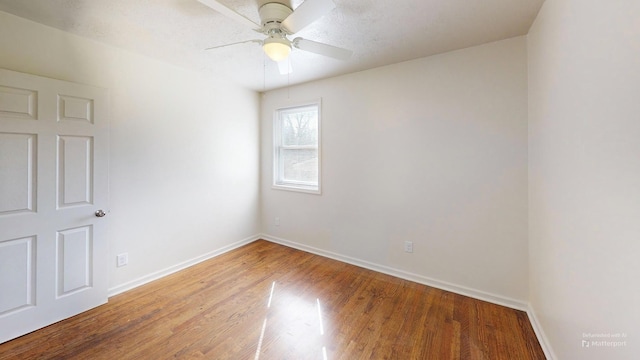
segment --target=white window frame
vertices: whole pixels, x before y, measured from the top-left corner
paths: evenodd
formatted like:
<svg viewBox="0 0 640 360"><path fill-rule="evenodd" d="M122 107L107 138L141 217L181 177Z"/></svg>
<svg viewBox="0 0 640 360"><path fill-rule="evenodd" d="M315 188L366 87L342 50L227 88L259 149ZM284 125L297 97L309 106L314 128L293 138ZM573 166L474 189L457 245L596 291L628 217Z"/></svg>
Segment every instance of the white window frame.
<svg viewBox="0 0 640 360"><path fill-rule="evenodd" d="M273 155L272 159L273 167L273 179L272 188L276 189L294 191L315 194L321 194L321 182L322 174L321 170L322 166L321 138L321 125L322 121L321 110L321 99L316 100L279 108L274 111L273 124ZM281 149L315 149L315 146L284 146L282 143L282 131L280 115L281 113L301 108L309 107L316 106L318 114L318 139L317 143L318 165L318 177L317 184L309 182L287 180L283 179L284 170L281 159Z"/></svg>

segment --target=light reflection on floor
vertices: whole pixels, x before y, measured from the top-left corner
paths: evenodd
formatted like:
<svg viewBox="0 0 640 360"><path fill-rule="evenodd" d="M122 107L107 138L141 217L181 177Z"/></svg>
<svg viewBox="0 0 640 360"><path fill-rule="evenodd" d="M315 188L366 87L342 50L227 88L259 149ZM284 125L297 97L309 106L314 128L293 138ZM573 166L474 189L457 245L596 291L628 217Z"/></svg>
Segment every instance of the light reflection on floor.
<svg viewBox="0 0 640 360"><path fill-rule="evenodd" d="M267 318L265 318L263 324L260 337L259 339L255 357L255 360L258 360L260 356L262 345L266 328L267 322Z"/></svg>
<svg viewBox="0 0 640 360"><path fill-rule="evenodd" d="M254 360L259 360L261 355L269 352L265 343L265 335L269 338L270 346L286 346L285 353L293 349L306 352L315 346L300 348L304 346L317 344L322 360L328 360L325 342L325 333L322 309L320 299L316 298L315 304L291 293L276 291L276 282L274 281L271 287L267 303L267 313L263 322ZM271 329L266 328L270 318L274 324ZM283 345L281 340L285 340Z"/></svg>

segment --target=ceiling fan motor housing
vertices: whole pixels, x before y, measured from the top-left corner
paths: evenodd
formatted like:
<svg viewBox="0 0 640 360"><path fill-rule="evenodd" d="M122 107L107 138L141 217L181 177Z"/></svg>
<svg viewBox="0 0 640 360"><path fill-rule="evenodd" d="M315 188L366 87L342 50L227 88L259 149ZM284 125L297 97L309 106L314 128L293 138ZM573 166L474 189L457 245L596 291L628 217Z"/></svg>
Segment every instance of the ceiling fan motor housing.
<svg viewBox="0 0 640 360"><path fill-rule="evenodd" d="M281 26L282 21L288 17L293 11L292 9L285 5L277 2L273 2L271 3L267 3L260 7L259 14L261 21L263 29L262 29L265 34L269 33L269 29L270 30L275 28L284 30Z"/></svg>

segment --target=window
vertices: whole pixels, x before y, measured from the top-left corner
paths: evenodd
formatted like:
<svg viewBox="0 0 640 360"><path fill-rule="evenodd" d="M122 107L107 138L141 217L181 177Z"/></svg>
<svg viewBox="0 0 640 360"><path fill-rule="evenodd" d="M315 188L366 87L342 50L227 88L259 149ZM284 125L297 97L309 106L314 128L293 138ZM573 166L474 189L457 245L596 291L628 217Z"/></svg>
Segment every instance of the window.
<svg viewBox="0 0 640 360"><path fill-rule="evenodd" d="M276 110L274 118L274 188L316 193L320 194L320 101L312 103L293 107L284 108Z"/></svg>

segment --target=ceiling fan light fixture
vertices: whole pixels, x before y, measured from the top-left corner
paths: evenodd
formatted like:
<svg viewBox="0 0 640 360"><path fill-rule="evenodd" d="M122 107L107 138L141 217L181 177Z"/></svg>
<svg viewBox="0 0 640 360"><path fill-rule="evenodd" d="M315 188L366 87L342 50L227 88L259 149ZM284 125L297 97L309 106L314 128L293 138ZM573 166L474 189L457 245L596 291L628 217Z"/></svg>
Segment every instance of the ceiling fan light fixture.
<svg viewBox="0 0 640 360"><path fill-rule="evenodd" d="M290 54L291 50L291 46L289 41L285 39L281 38L274 38L272 37L264 40L263 49L267 56L272 60L278 62L286 59Z"/></svg>

